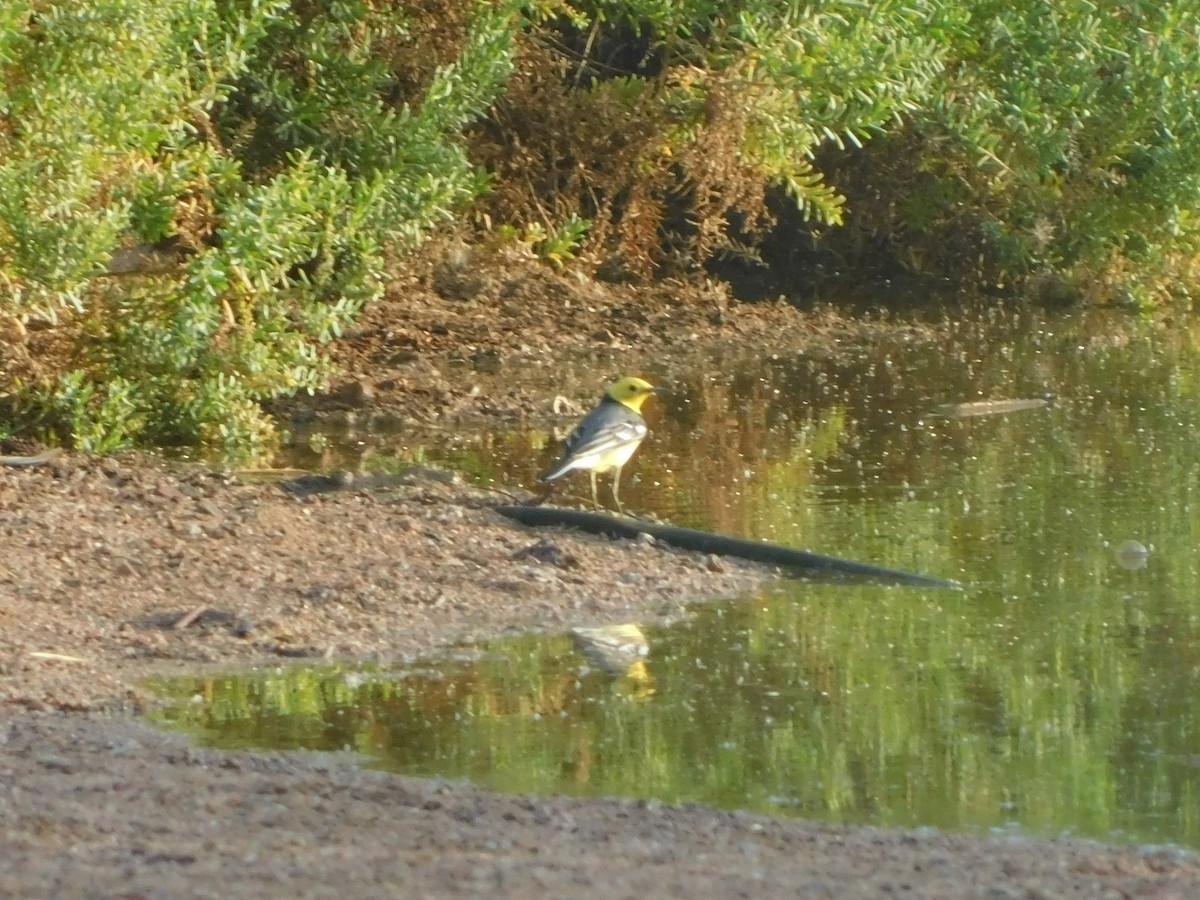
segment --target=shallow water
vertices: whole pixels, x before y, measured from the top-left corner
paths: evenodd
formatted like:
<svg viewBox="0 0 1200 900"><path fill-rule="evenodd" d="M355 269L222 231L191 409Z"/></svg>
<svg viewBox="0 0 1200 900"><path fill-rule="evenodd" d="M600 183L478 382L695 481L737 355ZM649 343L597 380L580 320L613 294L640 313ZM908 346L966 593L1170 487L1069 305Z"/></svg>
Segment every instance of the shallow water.
<svg viewBox="0 0 1200 900"><path fill-rule="evenodd" d="M687 623L618 633L619 660L598 652L605 635L531 637L496 643L419 670L286 669L225 678L183 679L162 688L184 702L163 716L222 746L356 748L394 771L466 777L504 790L652 796L844 821L1089 835L1111 840L1200 844L1200 579L1197 575L1200 331L1193 326L991 315L964 319L938 341L894 341L838 355L715 360L709 374L670 383L671 395L647 413L655 434L628 468L621 499L678 522L971 583L967 592L786 582L761 597L700 605ZM468 462L481 479L529 485L558 452L547 428L473 436L421 447L423 458ZM947 404L1048 396L1053 404L993 415L975 405L948 416ZM583 475L568 487L575 496L588 491Z"/></svg>

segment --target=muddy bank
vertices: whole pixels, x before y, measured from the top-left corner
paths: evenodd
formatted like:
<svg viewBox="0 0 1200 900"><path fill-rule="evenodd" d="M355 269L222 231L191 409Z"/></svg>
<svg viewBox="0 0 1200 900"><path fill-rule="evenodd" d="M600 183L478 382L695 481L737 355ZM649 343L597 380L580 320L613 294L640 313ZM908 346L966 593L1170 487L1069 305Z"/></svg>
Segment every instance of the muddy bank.
<svg viewBox="0 0 1200 900"><path fill-rule="evenodd" d="M136 683L147 675L210 667L312 660L409 658L447 644L516 631L679 615L690 600L745 593L770 573L730 562L717 565L702 555L671 552L634 541L616 542L562 532L541 533L517 525L492 511L497 497L464 485L448 473L417 471L385 489L337 491L296 498L273 483L253 483L193 468L174 469L147 461L66 458L32 469L0 468L0 513L6 548L0 571L0 661L0 701L32 709L106 709L145 701Z"/></svg>

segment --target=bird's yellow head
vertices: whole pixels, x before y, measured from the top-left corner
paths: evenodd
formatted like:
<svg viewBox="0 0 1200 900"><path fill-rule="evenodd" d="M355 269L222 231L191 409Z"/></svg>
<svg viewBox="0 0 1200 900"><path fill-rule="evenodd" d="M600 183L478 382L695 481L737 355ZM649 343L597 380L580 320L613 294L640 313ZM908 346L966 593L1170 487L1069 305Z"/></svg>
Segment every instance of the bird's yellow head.
<svg viewBox="0 0 1200 900"><path fill-rule="evenodd" d="M606 392L608 398L623 404L636 412L640 412L642 405L648 397L658 391L655 387L643 379L632 376L626 376L616 381L609 386Z"/></svg>

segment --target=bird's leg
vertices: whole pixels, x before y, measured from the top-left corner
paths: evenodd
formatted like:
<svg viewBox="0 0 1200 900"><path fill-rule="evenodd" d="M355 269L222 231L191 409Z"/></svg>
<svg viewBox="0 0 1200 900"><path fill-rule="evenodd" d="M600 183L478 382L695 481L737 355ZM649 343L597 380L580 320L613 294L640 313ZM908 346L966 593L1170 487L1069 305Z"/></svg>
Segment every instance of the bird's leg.
<svg viewBox="0 0 1200 900"><path fill-rule="evenodd" d="M617 507L618 512L623 515L624 513L623 507L619 498L619 483L622 466L617 466L614 470L614 474L612 488L613 497Z"/></svg>
<svg viewBox="0 0 1200 900"><path fill-rule="evenodd" d="M589 473L590 478L593 503L594 508L599 509L597 488L596 473L594 470L590 470Z"/></svg>

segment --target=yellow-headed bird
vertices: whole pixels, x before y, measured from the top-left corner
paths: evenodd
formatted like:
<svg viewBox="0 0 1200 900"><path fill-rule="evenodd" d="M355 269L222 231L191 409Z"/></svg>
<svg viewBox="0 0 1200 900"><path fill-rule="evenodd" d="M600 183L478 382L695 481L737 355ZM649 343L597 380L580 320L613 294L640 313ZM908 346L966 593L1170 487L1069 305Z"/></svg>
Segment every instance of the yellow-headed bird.
<svg viewBox="0 0 1200 900"><path fill-rule="evenodd" d="M596 475L614 469L612 492L618 509L623 511L618 493L621 469L631 457L648 432L640 411L644 401L658 390L642 378L626 376L610 385L597 406L582 419L567 439L563 455L559 462L542 476L542 481L550 482L575 469L587 470L590 476L593 502L598 507Z"/></svg>

